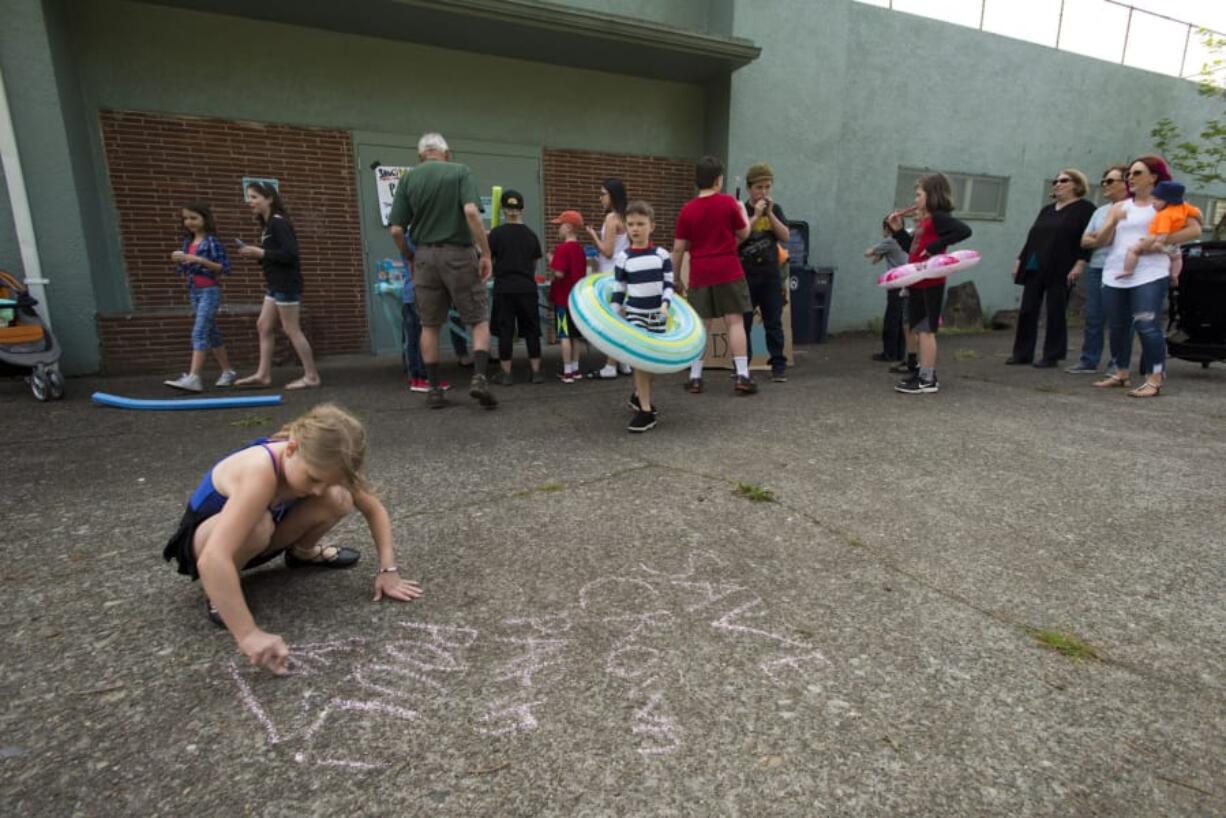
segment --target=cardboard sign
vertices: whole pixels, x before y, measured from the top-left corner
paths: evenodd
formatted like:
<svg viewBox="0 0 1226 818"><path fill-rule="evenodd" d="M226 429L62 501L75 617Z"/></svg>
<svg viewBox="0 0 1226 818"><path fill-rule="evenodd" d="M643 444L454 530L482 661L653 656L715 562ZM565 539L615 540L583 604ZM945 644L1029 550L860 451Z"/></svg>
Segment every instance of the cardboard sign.
<svg viewBox="0 0 1226 818"><path fill-rule="evenodd" d="M713 319L708 334L707 350L704 360L704 368L729 369L734 368L730 351L727 330L723 319ZM769 370L769 352L767 348L765 332L760 313L755 309L751 338L753 356L749 363L751 370ZM794 364L791 322L789 304L785 302L782 317L782 322L784 333L784 354L790 365ZM689 257L688 252L683 261L680 275L688 291L689 271ZM781 274L781 282L789 281L785 269Z"/></svg>

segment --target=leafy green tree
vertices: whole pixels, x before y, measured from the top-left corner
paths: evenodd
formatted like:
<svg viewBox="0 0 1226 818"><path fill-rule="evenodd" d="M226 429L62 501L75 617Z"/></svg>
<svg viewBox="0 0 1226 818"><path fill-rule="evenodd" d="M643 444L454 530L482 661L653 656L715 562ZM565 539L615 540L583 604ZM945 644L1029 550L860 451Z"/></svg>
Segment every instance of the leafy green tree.
<svg viewBox="0 0 1226 818"><path fill-rule="evenodd" d="M1171 119L1163 117L1151 131L1155 147L1181 171L1195 178L1198 183L1204 185L1226 182L1226 116L1219 116L1206 122L1196 139L1185 136ZM1202 96L1226 105L1226 37L1218 37L1211 31L1201 28L1200 33L1209 58L1199 74L1198 92ZM1213 238L1218 240L1226 229L1226 211L1213 230Z"/></svg>

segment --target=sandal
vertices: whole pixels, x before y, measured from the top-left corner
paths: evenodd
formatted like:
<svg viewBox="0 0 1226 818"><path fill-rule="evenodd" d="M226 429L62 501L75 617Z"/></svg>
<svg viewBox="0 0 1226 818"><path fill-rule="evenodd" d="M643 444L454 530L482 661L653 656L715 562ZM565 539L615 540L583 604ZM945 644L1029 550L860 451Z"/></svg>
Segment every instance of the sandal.
<svg viewBox="0 0 1226 818"><path fill-rule="evenodd" d="M1130 386L1130 382L1128 378L1121 378L1115 374L1109 374L1103 379L1095 382L1093 386L1099 388L1106 388L1121 387L1126 388Z"/></svg>
<svg viewBox="0 0 1226 818"><path fill-rule="evenodd" d="M287 566L291 568L314 567L334 569L342 569L349 568L356 564L360 557L360 553L353 549L329 545L316 545L308 551L307 555L298 555L293 548L285 550L284 559Z"/></svg>
<svg viewBox="0 0 1226 818"><path fill-rule="evenodd" d="M205 601L206 613L209 620L216 626L220 628L224 628L226 627L217 609L206 596Z"/></svg>
<svg viewBox="0 0 1226 818"><path fill-rule="evenodd" d="M287 390L299 390L313 388L317 388L321 386L321 381L317 380L312 382L303 377L286 384L284 388Z"/></svg>
<svg viewBox="0 0 1226 818"><path fill-rule="evenodd" d="M255 375L250 375L237 380L232 385L239 388L267 388L271 386L271 379L265 380L260 379Z"/></svg>
<svg viewBox="0 0 1226 818"><path fill-rule="evenodd" d="M1139 387L1128 392L1128 396L1136 398L1151 398L1159 396L1162 388L1161 384L1155 384L1147 381Z"/></svg>

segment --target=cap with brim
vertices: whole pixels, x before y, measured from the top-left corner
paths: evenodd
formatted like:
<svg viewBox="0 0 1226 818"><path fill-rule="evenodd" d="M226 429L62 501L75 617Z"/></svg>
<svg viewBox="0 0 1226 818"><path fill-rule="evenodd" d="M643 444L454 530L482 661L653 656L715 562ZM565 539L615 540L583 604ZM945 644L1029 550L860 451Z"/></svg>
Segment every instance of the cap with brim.
<svg viewBox="0 0 1226 818"><path fill-rule="evenodd" d="M550 222L554 224L569 224L578 227L582 227L584 223L582 215L580 212L573 210L564 210L554 219Z"/></svg>
<svg viewBox="0 0 1226 818"><path fill-rule="evenodd" d="M500 201L501 208L523 209L524 197L517 191L511 189L503 190Z"/></svg>

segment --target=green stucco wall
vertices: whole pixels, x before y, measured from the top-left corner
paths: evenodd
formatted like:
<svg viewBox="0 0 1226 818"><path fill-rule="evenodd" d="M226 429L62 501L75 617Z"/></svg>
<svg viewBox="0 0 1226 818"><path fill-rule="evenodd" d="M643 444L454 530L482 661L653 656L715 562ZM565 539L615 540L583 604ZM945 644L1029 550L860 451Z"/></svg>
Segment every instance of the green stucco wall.
<svg viewBox="0 0 1226 818"><path fill-rule="evenodd" d="M1094 182L1105 165L1152 151L1148 130L1164 115L1194 130L1215 112L1191 83L933 20L843 0L776 0L780 13L769 19L738 2L734 35L750 37L764 49L761 60L734 73L731 124L732 173L741 173L748 163L762 158L777 167L777 198L791 216L812 221L817 263L838 265L831 329L859 328L883 311L884 295L875 285L876 269L861 257L862 250L879 238L880 218L892 208L898 165L1010 177L1005 222L970 221L976 235L965 245L979 250L986 260L958 281L974 280L986 311L1016 307L1021 292L1009 279L1010 267L1043 200L1046 181L1065 165L1082 169Z"/></svg>
<svg viewBox="0 0 1226 818"><path fill-rule="evenodd" d="M93 261L90 253L97 222L85 215L96 203L87 199L93 186L88 159L88 135L84 133L69 56L62 36L61 7L57 0L1 0L0 5L0 59L19 148L43 276L48 279L47 297L57 338L63 346L63 365L68 373L96 369L99 359L94 322L95 306ZM0 228L0 259L18 258L5 189L6 228Z"/></svg>

